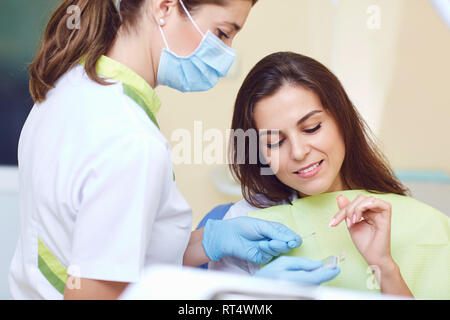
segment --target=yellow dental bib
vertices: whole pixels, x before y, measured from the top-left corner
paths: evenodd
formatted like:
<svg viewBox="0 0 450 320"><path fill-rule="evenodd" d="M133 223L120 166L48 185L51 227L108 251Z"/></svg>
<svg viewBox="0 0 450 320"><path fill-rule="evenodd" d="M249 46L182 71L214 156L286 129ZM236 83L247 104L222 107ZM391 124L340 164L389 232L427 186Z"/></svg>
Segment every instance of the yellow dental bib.
<svg viewBox="0 0 450 320"><path fill-rule="evenodd" d="M334 215L339 211L336 198L340 193L352 201L360 194L368 196L373 196L388 202L392 205L391 241L391 255L400 268L402 276L415 298L424 299L450 299L450 285L449 281L450 267L450 250L449 246L450 230L449 218L437 210L423 203L412 198L393 194L374 194L361 190L351 190L317 195L295 200L291 205L280 205L248 213L250 217L279 222L287 226L305 238L301 246L291 251L287 255L304 257L316 260L321 260L331 255L337 256L345 251L345 260L339 265L341 272L336 278L324 285L361 291L380 292L372 270L378 271L368 265L353 243L344 220L339 226L332 228L327 225Z"/></svg>

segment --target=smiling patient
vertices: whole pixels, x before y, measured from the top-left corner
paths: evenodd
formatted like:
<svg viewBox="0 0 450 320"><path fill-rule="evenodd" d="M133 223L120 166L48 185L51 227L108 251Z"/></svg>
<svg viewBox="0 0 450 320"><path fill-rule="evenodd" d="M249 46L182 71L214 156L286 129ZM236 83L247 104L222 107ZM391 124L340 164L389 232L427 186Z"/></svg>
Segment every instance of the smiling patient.
<svg viewBox="0 0 450 320"><path fill-rule="evenodd" d="M450 298L449 269L449 219L440 212L408 196L408 191L399 180L369 134L369 129L350 100L337 77L324 66L311 58L286 51L267 56L250 71L237 96L231 129L247 132L256 130L258 159L255 164L251 143L240 149L235 135L230 142L231 171L241 184L244 199L231 207L224 219L247 215L283 223L303 236L315 234L305 239L300 247L289 254L319 259L345 251L347 256L341 267L342 273L327 285L360 290L377 290L383 293L424 298ZM261 266L231 258L209 263L209 269L254 274ZM373 271L377 281L371 281Z"/></svg>

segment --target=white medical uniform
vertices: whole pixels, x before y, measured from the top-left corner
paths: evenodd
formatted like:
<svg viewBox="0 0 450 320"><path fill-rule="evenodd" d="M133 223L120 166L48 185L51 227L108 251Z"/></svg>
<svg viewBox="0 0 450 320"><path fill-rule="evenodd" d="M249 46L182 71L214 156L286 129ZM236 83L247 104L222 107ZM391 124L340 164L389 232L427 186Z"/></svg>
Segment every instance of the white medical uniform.
<svg viewBox="0 0 450 320"><path fill-rule="evenodd" d="M192 211L175 185L169 143L160 132L154 116L160 106L160 101L150 86L135 73L118 62L103 56L98 62L98 73L114 85L103 86L89 79L82 65L76 66L58 80L55 88L49 91L44 102L33 107L21 132L18 155L19 165L21 232L10 269L9 280L11 294L14 299L63 299L65 283L69 279L75 288L78 282L69 276L120 282L137 282L148 265L163 263L181 266L192 228Z"/></svg>

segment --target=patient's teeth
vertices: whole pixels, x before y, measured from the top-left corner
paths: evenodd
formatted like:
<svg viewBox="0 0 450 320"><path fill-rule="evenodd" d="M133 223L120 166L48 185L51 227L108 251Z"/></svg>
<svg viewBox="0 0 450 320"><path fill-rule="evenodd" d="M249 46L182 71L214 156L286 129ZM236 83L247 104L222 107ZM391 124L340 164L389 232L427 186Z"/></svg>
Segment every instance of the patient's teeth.
<svg viewBox="0 0 450 320"><path fill-rule="evenodd" d="M300 171L298 172L301 173L306 173L311 171L318 167L320 164L320 162L318 162L318 163L311 167L307 169Z"/></svg>

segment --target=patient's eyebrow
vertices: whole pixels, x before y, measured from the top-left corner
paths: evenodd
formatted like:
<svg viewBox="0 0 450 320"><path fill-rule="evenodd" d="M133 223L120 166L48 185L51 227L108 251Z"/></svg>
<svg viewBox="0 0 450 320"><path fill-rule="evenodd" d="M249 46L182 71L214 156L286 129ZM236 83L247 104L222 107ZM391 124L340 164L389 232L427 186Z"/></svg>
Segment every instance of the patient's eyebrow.
<svg viewBox="0 0 450 320"><path fill-rule="evenodd" d="M310 112L309 113L300 119L297 123L297 125L299 125L306 121L311 117L316 114L324 112L321 110L315 110Z"/></svg>

